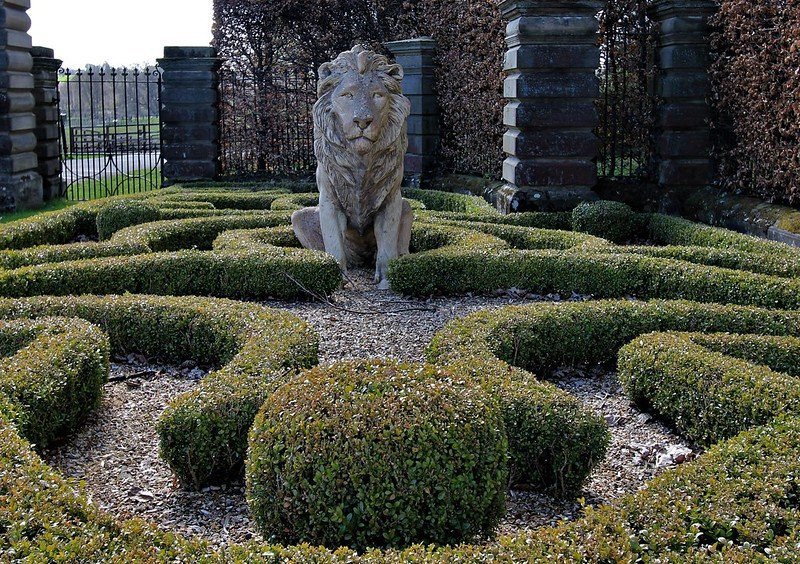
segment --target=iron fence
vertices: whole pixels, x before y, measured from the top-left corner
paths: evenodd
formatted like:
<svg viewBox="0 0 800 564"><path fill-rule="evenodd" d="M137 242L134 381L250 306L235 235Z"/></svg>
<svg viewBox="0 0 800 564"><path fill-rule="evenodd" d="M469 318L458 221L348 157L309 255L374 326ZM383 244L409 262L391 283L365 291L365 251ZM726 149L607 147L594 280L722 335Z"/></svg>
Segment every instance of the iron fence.
<svg viewBox="0 0 800 564"><path fill-rule="evenodd" d="M296 68L281 70L272 69L262 72L223 70L220 77L220 117L221 169L223 177L240 179L271 177L302 177L311 174L315 168L313 121L313 106L316 100L317 78L313 71Z"/></svg>
<svg viewBox="0 0 800 564"><path fill-rule="evenodd" d="M600 145L598 172L601 177L642 179L650 176L653 167L654 143L653 133L655 106L652 86L656 71L655 64L656 31L652 21L647 17L647 0L609 0L601 16L600 36L601 54L601 65L598 72L601 83L601 98L598 103L600 115L598 134Z"/></svg>
<svg viewBox="0 0 800 564"><path fill-rule="evenodd" d="M84 69L73 70L63 67L59 72L59 103L61 135L61 153L65 191L64 196L72 200L87 200L114 195L138 193L161 187L163 183L162 173L160 104L162 88L162 71L158 68L114 68L107 66L88 66Z"/></svg>

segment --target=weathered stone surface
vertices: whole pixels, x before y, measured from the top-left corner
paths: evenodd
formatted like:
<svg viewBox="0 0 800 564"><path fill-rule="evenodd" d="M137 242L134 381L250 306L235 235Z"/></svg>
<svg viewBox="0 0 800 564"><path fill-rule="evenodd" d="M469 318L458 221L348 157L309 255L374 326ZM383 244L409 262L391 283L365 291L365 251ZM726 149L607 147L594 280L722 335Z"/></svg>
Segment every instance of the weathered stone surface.
<svg viewBox="0 0 800 564"><path fill-rule="evenodd" d="M44 201L48 201L62 194L62 167L60 159L60 138L58 96L58 70L62 64L61 60L55 58L53 49L41 47L33 47L31 51L33 63L32 72L34 79L33 97L35 102L34 114L36 122L35 136L37 143L35 150L39 161L38 171L42 179L42 196Z"/></svg>
<svg viewBox="0 0 800 564"><path fill-rule="evenodd" d="M601 59L597 39L598 21L596 16L603 4L600 0L502 0L499 7L509 21L506 38L509 49L506 55L504 91L509 103L504 111L504 122L508 129L504 139L504 149L508 156L504 166L505 189L497 192L496 205L503 212L524 211L528 209L555 211L570 208L584 199L597 199L591 190L598 183L596 162L598 143L594 130L599 120L594 103L599 96L599 80L595 73Z"/></svg>
<svg viewBox="0 0 800 564"><path fill-rule="evenodd" d="M292 222L297 237L305 247L326 251L335 257L344 271L351 265L375 258L376 264L375 280L381 289L389 289L388 269L389 261L409 252L413 214L411 208L402 198L401 188L404 172L404 158L408 145L406 121L412 108L410 102L402 93L403 68L391 63L384 57L359 45L341 54L335 60L319 67L319 98L314 108L315 152L318 161L317 180L320 196L319 207L302 209L293 215Z"/></svg>
<svg viewBox="0 0 800 564"><path fill-rule="evenodd" d="M27 33L30 27L30 19L26 12L30 5L29 0L0 0L0 211L12 211L36 206L42 203L42 179L37 171L38 163L36 152L36 128L33 66L30 37Z"/></svg>
<svg viewBox="0 0 800 564"><path fill-rule="evenodd" d="M168 183L215 179L219 173L219 136L218 87L221 62L214 48L204 47L165 47L164 57L158 61L164 72L164 78L162 94L162 132L164 177Z"/></svg>
<svg viewBox="0 0 800 564"><path fill-rule="evenodd" d="M428 37L386 43L387 49L391 52L404 71L401 88L411 103L411 111L408 121L409 148L405 160L405 183L417 187L431 177L436 163L440 145L439 112L438 100L435 93L436 45L434 40Z"/></svg>
<svg viewBox="0 0 800 564"><path fill-rule="evenodd" d="M650 7L650 15L657 23L659 31L658 63L659 71L656 91L662 101L658 108L656 147L658 165L658 181L664 198L663 211L680 211L686 200L693 192L711 183L716 175L711 156L712 144L709 125L710 109L708 101L711 89L708 67L710 62L709 19L717 8L712 0L655 0Z"/></svg>

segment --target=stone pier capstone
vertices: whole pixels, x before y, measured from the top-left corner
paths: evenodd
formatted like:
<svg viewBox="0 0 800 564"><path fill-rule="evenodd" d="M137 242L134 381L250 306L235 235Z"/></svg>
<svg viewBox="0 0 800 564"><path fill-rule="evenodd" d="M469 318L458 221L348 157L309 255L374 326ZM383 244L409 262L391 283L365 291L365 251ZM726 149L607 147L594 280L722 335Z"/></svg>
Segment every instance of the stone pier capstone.
<svg viewBox="0 0 800 564"><path fill-rule="evenodd" d="M33 62L31 54L32 41L28 33L31 22L27 12L30 7L30 0L0 0L0 211L5 212L35 207L42 203L42 179L38 172L35 106L33 91L34 83L32 72Z"/></svg>
<svg viewBox="0 0 800 564"><path fill-rule="evenodd" d="M218 122L219 74L221 62L214 47L165 47L164 57L158 61L163 71L162 110L162 137L165 179L168 184L192 181L213 180L218 176L220 151Z"/></svg>
<svg viewBox="0 0 800 564"><path fill-rule="evenodd" d="M684 201L693 192L710 184L714 179L715 173L711 153L712 145L709 121L711 85L709 73L710 57L709 20L716 10L716 4L710 0L655 0L650 8L650 15L657 23L659 32L657 93L658 100L656 152L659 164L658 179L662 195L662 211L679 212Z"/></svg>
<svg viewBox="0 0 800 564"><path fill-rule="evenodd" d="M505 97L510 101L505 109L504 122L508 129L504 139L504 150L508 156L504 164L504 178L506 185L497 195L497 208L506 213L530 210L553 211L572 209L579 202L598 199L593 190L597 182L597 166L598 140L594 131L599 121L595 103L599 96L599 80L596 73L601 58L597 38L599 23L597 15L605 2L597 0L502 0L500 8L508 23L506 34L508 49L505 62Z"/></svg>
<svg viewBox="0 0 800 564"><path fill-rule="evenodd" d="M36 151L39 163L38 170L43 182L43 200L48 201L61 195L62 190L60 150L61 146L60 139L58 94L58 71L63 61L55 58L53 50L43 47L33 47L31 53L33 57L34 97L35 103L36 129L37 144Z"/></svg>
<svg viewBox="0 0 800 564"><path fill-rule="evenodd" d="M405 160L405 183L413 187L420 187L433 172L436 164L440 145L439 110L435 87L436 53L436 42L430 36L386 43L386 47L403 68L405 73L402 84L403 93L410 99L412 106L411 114L408 119L408 129L409 147Z"/></svg>

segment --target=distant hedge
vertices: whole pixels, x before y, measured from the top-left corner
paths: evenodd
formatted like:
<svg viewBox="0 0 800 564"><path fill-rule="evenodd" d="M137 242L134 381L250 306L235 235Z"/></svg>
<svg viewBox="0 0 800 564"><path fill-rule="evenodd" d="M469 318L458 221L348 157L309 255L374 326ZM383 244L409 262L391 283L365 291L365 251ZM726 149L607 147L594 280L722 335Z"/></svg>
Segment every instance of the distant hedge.
<svg viewBox="0 0 800 564"><path fill-rule="evenodd" d="M716 153L721 166L721 178L725 187L765 198L770 201L785 202L794 205L800 203L800 110L800 51L797 40L800 35L800 5L797 1L775 0L717 0L721 7L713 22L715 29L711 39L715 52L711 69L713 85L713 98L716 108L715 126L719 136Z"/></svg>

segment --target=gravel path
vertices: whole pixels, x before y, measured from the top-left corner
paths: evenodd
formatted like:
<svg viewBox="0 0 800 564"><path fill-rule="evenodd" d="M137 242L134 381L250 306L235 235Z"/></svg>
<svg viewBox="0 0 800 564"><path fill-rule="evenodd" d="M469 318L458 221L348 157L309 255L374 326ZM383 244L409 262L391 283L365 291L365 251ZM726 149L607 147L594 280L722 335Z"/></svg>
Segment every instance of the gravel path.
<svg viewBox="0 0 800 564"><path fill-rule="evenodd" d="M154 430L155 421L172 398L193 388L206 372L194 366L156 367L147 365L147 359L132 357L112 367L112 382L107 385L102 408L94 414L85 429L63 445L46 452L45 459L68 476L82 481L95 503L121 517L143 517L168 530L203 537L218 545L259 538L249 517L241 483L189 493L178 488L168 468L158 456L158 440ZM451 320L482 309L494 309L520 303L560 299L556 296L521 296L514 292L493 297L477 296L423 300L404 300L393 294L373 291L366 272L357 272L348 288L336 294L330 303L266 304L288 310L313 324L321 335L321 362L328 363L347 358L390 358L419 362L432 336ZM587 504L600 504L641 488L646 481L671 466L693 459L696 453L668 428L630 406L615 374L602 370L589 371L570 369L556 374L555 384L573 394L608 421L613 437L607 458L596 468L582 494ZM508 500L508 510L499 532L503 534L533 529L575 517L581 512L579 503L525 491L511 491Z"/></svg>

